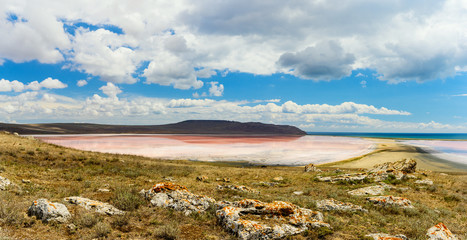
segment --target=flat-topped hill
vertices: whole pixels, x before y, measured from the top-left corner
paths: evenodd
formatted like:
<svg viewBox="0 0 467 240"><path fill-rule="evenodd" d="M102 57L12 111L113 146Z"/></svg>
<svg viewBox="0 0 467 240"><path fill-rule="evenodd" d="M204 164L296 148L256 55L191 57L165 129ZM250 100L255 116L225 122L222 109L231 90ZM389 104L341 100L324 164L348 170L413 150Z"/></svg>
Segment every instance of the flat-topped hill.
<svg viewBox="0 0 467 240"><path fill-rule="evenodd" d="M233 121L217 120L188 120L179 123L160 125L111 125L83 123L57 123L35 124L12 124L0 123L0 130L12 132L16 132L20 134L110 134L127 133L148 134L254 134L277 135L306 135L305 132L294 126L284 125L267 124L256 122L247 122L245 123Z"/></svg>

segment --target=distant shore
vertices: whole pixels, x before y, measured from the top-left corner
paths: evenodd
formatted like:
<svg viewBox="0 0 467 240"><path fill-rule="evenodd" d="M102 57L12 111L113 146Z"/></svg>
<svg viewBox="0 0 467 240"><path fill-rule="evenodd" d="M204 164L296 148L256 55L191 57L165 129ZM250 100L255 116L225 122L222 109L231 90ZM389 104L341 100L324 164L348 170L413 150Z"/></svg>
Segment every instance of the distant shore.
<svg viewBox="0 0 467 240"><path fill-rule="evenodd" d="M406 158L412 158L416 160L418 169L442 172L463 172L467 173L467 165L445 160L437 157L433 155L421 148L400 143L393 139L380 139L376 139L379 143L377 147L373 152L360 156L336 162L328 163L319 166L346 168L362 168L367 169L372 167L377 164L384 162L394 162Z"/></svg>

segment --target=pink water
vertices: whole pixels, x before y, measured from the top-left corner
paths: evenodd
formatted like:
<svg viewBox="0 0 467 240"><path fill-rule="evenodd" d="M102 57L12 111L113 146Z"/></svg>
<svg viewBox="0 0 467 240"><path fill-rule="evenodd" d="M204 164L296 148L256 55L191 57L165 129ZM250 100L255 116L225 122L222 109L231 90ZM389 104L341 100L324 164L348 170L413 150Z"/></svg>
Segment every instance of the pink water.
<svg viewBox="0 0 467 240"><path fill-rule="evenodd" d="M372 151L376 147L373 141L357 138L322 136L304 136L300 137L268 136L224 136L202 135L64 135L48 135L46 136L35 136L43 141L67 147L90 151L138 155L166 159L183 159L205 161L245 161L257 164L278 165L304 165L310 163L322 163L342 160L362 155Z"/></svg>

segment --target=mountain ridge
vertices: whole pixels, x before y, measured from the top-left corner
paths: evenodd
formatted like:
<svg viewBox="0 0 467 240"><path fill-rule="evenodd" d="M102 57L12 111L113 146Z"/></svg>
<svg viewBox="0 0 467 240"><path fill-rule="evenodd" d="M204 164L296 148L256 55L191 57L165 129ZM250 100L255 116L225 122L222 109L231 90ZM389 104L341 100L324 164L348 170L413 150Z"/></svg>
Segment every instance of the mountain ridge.
<svg viewBox="0 0 467 240"><path fill-rule="evenodd" d="M31 124L18 124L0 123L0 131L16 132L20 134L87 134L91 133L96 134L114 134L123 133L146 134L243 134L248 135L252 134L265 135L306 135L306 132L294 126L286 125L267 124L258 122L242 122L223 120L187 120L182 122L159 125L115 125L87 123L53 123Z"/></svg>

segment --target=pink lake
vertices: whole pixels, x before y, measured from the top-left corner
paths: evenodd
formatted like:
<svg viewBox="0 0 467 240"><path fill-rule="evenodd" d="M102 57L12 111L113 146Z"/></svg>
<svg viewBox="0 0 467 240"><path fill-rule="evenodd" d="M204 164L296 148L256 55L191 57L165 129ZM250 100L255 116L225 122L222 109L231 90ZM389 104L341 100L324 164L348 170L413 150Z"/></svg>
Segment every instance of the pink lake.
<svg viewBox="0 0 467 240"><path fill-rule="evenodd" d="M149 157L167 159L180 159L202 161L245 161L256 164L275 165L305 165L309 163L322 163L342 160L362 155L370 152L375 149L375 142L358 138L323 136L303 136L299 137L277 136L230 136L208 135L36 135L35 137L49 143L82 150L111 153L139 155Z"/></svg>

